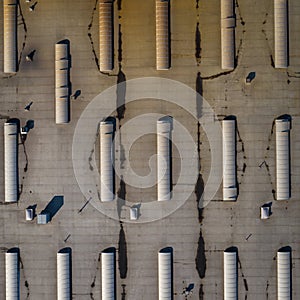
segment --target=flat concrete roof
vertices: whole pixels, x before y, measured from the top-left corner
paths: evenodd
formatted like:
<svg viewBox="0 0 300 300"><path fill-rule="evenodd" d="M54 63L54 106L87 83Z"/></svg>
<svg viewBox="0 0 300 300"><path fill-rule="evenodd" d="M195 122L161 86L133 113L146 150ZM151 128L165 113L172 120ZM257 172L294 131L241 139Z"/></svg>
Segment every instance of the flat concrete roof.
<svg viewBox="0 0 300 300"><path fill-rule="evenodd" d="M189 1L171 0L171 69L166 71L155 71L155 1L141 1L137 0L115 1L115 69L108 74L100 73L97 68L98 44L98 10L95 1L38 1L33 12L29 12L29 4L22 0L20 4L21 14L18 18L18 36L20 61L19 72L14 76L0 73L0 130L7 118L18 118L23 126L29 120L34 120L34 127L30 131L24 144L19 144L19 173L21 194L18 204L0 205L0 248L0 298L4 298L5 288L4 252L13 247L19 247L22 265L20 273L21 299L56 299L56 252L65 247L72 247L73 287L73 299L100 299L101 291L100 252L109 247L116 247L121 264L121 273L127 277L121 280L117 262L117 299L153 300L158 298L157 254L160 249L171 245L174 251L174 299L184 299L183 291L189 284L194 283L193 293L188 299L223 299L223 252L228 246L238 247L239 299L276 299L276 253L281 246L291 246L292 252L293 299L300 295L300 249L299 238L300 218L300 119L299 115L300 79L300 3L296 0L289 0L289 50L290 66L286 69L274 69L270 62L274 54L273 35L273 1L238 1L236 37L237 66L233 72L225 73L220 67L220 1ZM193 192L185 203L168 217L148 223L129 224L124 221L129 215L129 208L114 202L110 210L120 210L120 220L111 219L97 210L80 190L74 174L72 158L72 146L75 129L81 114L97 95L118 82L148 76L168 78L182 83L200 92L213 109L219 121L230 114L236 116L238 132L237 155L239 196L236 202L223 202L221 185L214 197L202 211L199 222L196 196ZM185 110L165 101L147 98L126 104L129 91L125 92L125 109L111 114L117 118L117 127L123 126L134 117L149 113L170 115L187 129L200 151L199 171L205 183L208 179L211 161L211 150L203 128L198 129L198 122ZM71 101L71 122L66 125L56 125L54 117L55 90L54 45L62 39L69 39L72 64L71 72L72 92L80 90L80 95ZM291 143L291 199L287 201L274 201L275 179L275 133L272 129L273 120L284 113L292 116ZM150 172L149 159L156 151L156 136L152 132L137 140L133 145L129 157L125 157L125 165L130 164L137 174L145 176ZM49 224L43 225L25 221L25 208L36 203L39 214L55 196L63 196L64 203ZM144 203L156 200L156 186L143 189L121 184L120 178L116 178L116 190L123 196L126 190L126 201L142 203L141 213ZM272 201L272 214L269 220L260 220L260 205ZM1 133L0 162L0 192L4 203L3 170L3 133ZM180 155L174 145L173 180L180 176ZM183 101L197 114L203 113L198 97ZM111 102L112 107L123 104L124 96L121 91ZM122 148L115 148L116 163L122 168ZM0 31L0 64L3 71L3 32ZM244 80L250 72L255 72L255 79L248 86ZM32 62L26 61L25 56L35 48L36 52ZM126 131L121 138L125 146L130 137ZM25 111L24 106L33 101L30 111ZM132 134L136 134L140 128L131 126ZM0 7L0 18L3 23L3 8ZM96 146L95 161L99 159ZM124 268L126 255L128 270Z"/></svg>

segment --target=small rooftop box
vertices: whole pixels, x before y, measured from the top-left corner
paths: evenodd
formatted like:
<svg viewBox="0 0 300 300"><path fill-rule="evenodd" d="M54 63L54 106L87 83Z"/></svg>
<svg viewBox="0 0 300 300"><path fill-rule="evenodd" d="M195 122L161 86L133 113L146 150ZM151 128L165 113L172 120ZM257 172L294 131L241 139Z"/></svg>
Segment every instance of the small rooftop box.
<svg viewBox="0 0 300 300"><path fill-rule="evenodd" d="M37 219L37 224L47 224L50 220L50 214L45 212L46 213L42 213L38 214Z"/></svg>

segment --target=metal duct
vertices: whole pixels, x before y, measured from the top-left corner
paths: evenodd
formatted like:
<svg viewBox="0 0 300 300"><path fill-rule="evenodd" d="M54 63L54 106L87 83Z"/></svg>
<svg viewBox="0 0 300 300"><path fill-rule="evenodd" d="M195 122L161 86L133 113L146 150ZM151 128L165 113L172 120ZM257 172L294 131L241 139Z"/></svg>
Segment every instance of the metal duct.
<svg viewBox="0 0 300 300"><path fill-rule="evenodd" d="M103 202L114 201L114 186L113 155L113 145L114 125L111 121L100 122L100 171L101 189L100 193L101 201Z"/></svg>
<svg viewBox="0 0 300 300"><path fill-rule="evenodd" d="M4 125L4 166L5 188L5 202L18 202L18 123L8 121Z"/></svg>
<svg viewBox="0 0 300 300"><path fill-rule="evenodd" d="M235 5L233 0L221 0L221 68L227 70L233 70L235 66L235 28L236 24L235 9Z"/></svg>
<svg viewBox="0 0 300 300"><path fill-rule="evenodd" d="M163 201L171 199L171 150L170 152L171 133L172 125L170 120L158 120L157 123L157 172L158 176L157 189L157 193L158 201Z"/></svg>
<svg viewBox="0 0 300 300"><path fill-rule="evenodd" d="M99 48L100 54L99 52L100 70L102 72L111 71L114 67L114 42L113 9L113 0L101 0L99 3Z"/></svg>
<svg viewBox="0 0 300 300"><path fill-rule="evenodd" d="M236 182L237 184L236 163L236 120L225 119L222 121L223 135L223 200L228 201L233 201L237 199L237 187Z"/></svg>
<svg viewBox="0 0 300 300"><path fill-rule="evenodd" d="M170 5L169 4L169 0L156 0L156 70L166 70L170 68L170 38L169 36L170 30L169 26L170 22L169 18L170 14L169 9Z"/></svg>
<svg viewBox="0 0 300 300"><path fill-rule="evenodd" d="M17 31L17 12L18 4L17 0L4 0L3 12L4 22L3 20L4 43L4 73L16 73L18 69L18 57L17 59L18 54Z"/></svg>
<svg viewBox="0 0 300 300"><path fill-rule="evenodd" d="M275 56L274 63L276 68L288 68L288 0L274 0L274 40Z"/></svg>
<svg viewBox="0 0 300 300"><path fill-rule="evenodd" d="M278 119L275 121L276 125L276 200L288 200L290 197L290 137L290 119Z"/></svg>
<svg viewBox="0 0 300 300"><path fill-rule="evenodd" d="M70 69L69 46L68 42L61 41L61 42L56 43L55 48L55 118L56 124L64 124L70 122Z"/></svg>

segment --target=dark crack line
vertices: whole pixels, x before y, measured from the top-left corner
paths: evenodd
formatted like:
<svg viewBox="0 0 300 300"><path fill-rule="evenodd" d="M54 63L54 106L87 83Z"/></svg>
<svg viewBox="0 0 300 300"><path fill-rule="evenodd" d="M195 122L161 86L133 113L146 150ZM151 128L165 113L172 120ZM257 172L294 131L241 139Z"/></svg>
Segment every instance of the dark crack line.
<svg viewBox="0 0 300 300"><path fill-rule="evenodd" d="M17 74L18 73L13 73L15 74L5 75L0 78L5 79L9 79L16 76Z"/></svg>
<svg viewBox="0 0 300 300"><path fill-rule="evenodd" d="M239 61L241 51L243 48L243 44L245 33L247 31L243 30L242 32L242 36L240 40L239 46L238 47L236 57L236 68L237 68Z"/></svg>
<svg viewBox="0 0 300 300"><path fill-rule="evenodd" d="M25 280L25 286L27 290L26 300L27 299L31 298L30 297L30 292L29 285L27 280Z"/></svg>
<svg viewBox="0 0 300 300"><path fill-rule="evenodd" d="M242 139L237 125L236 129L238 137L238 142L241 143L242 148L241 151L241 152L245 153L245 149L243 140Z"/></svg>
<svg viewBox="0 0 300 300"><path fill-rule="evenodd" d="M19 23L23 25L24 32L25 32L23 40L22 48L20 52L19 58L18 65L20 65L22 57L22 55L26 45L27 35L27 28L24 16L22 10L20 2L19 1L18 5L21 18L21 21L23 22Z"/></svg>
<svg viewBox="0 0 300 300"><path fill-rule="evenodd" d="M263 29L262 28L262 32L265 37L266 42L268 49L270 57L271 65L274 69L275 67L274 60L273 58L272 49L269 43L269 39L268 38L265 30Z"/></svg>
<svg viewBox="0 0 300 300"><path fill-rule="evenodd" d="M268 15L267 11L265 14L265 18L262 23L264 25L267 23Z"/></svg>
<svg viewBox="0 0 300 300"><path fill-rule="evenodd" d="M242 184L243 180L246 170L247 166L246 161L247 161L247 157L245 153L245 147L243 139L241 138L241 134L240 134L238 126L236 126L236 129L238 138L237 142L241 144L241 150L236 152L238 153L236 154L241 153L243 154L243 166L244 167L240 168L237 163L237 170L238 172L242 172L242 174L240 174L240 178L241 177L238 183L240 185Z"/></svg>
<svg viewBox="0 0 300 300"><path fill-rule="evenodd" d="M22 10L20 2L18 4L19 9L22 22L21 24L23 24L24 31L27 33L27 28L24 16Z"/></svg>
<svg viewBox="0 0 300 300"><path fill-rule="evenodd" d="M19 256L20 265L20 269L22 270L25 282L24 280L24 284L26 288L27 292L26 299L29 299L30 295L30 291L29 284L26 278L24 267L24 266L21 256Z"/></svg>
<svg viewBox="0 0 300 300"><path fill-rule="evenodd" d="M203 215L204 210L203 203L203 199L204 183L203 178L201 173L201 169L200 150L200 143L201 145L200 138L200 124L198 121L197 145L198 143L198 157L199 171L197 180L194 191L196 196L196 200L198 213L198 220L201 225L202 223L204 218Z"/></svg>
<svg viewBox="0 0 300 300"><path fill-rule="evenodd" d="M28 170L28 167L29 163L28 156L25 145L25 141L23 141L22 137L21 140L22 142L21 143L23 147L23 151L25 156L25 161L26 161L24 169L25 174Z"/></svg>
<svg viewBox="0 0 300 300"><path fill-rule="evenodd" d="M269 296L268 290L269 288L269 281L267 281L266 290L266 300L268 300Z"/></svg>
<svg viewBox="0 0 300 300"><path fill-rule="evenodd" d="M199 289L199 300L204 300L204 294L205 294L203 289L203 285L201 282Z"/></svg>
<svg viewBox="0 0 300 300"><path fill-rule="evenodd" d="M90 293L90 298L91 300L95 300L94 295L93 297L93 293Z"/></svg>
<svg viewBox="0 0 300 300"><path fill-rule="evenodd" d="M266 150L269 150L271 141L272 139L272 137L274 133L275 124L275 120L273 120L272 125L271 131L269 135L268 140L269 144Z"/></svg>
<svg viewBox="0 0 300 300"><path fill-rule="evenodd" d="M94 169L91 163L92 161L93 155L95 150L94 148L95 148L97 140L100 134L100 123L98 123L97 130L95 138L94 143L93 142L94 147L93 149L91 149L89 157L88 156L89 168L92 172Z"/></svg>
<svg viewBox="0 0 300 300"><path fill-rule="evenodd" d="M26 161L24 169L23 170L25 174L28 170L28 168L29 162L28 157L25 145L25 141L22 137L21 135L21 145L23 146L23 150L25 157L25 161ZM23 192L24 182L24 177L25 179L24 175L22 178L22 182L20 183L20 187L18 197L19 200Z"/></svg>
<svg viewBox="0 0 300 300"><path fill-rule="evenodd" d="M295 78L300 79L300 73L299 75L300 72L294 72L294 73L292 76L288 70L286 73L289 78Z"/></svg>
<svg viewBox="0 0 300 300"><path fill-rule="evenodd" d="M269 13L267 12L271 11L271 7L273 6L273 3L269 1L265 0L263 1L265 12L266 10L265 17L265 18L263 22L263 25L267 23L267 19L269 15Z"/></svg>
<svg viewBox="0 0 300 300"><path fill-rule="evenodd" d="M99 60L95 50L94 43L92 37L92 33L91 35L90 31L93 25L94 20L94 16L95 12L97 9L98 0L95 0L95 4L93 10L90 20L90 23L88 25L88 35L92 49L93 54L94 56L95 62L97 66L98 71L100 71L100 69Z"/></svg>
<svg viewBox="0 0 300 300"><path fill-rule="evenodd" d="M246 298L244 299L247 299L247 297L249 289L248 285L247 280L243 272L242 265L240 260L238 256L238 262L239 268L241 272L242 280L243 278L243 283L245 291L245 296Z"/></svg>
<svg viewBox="0 0 300 300"><path fill-rule="evenodd" d="M122 57L123 59L122 54L122 24L119 24L118 29L119 30L118 33L118 59L120 71L122 68Z"/></svg>
<svg viewBox="0 0 300 300"><path fill-rule="evenodd" d="M95 62L97 66L98 71L102 73L100 70L99 60L95 50L94 44L91 33L88 33L88 35L92 49L92 51L94 56Z"/></svg>
<svg viewBox="0 0 300 300"><path fill-rule="evenodd" d="M122 289L121 298L122 296L121 300L126 300L126 294L127 296L126 291L126 286L127 285L123 284L121 285Z"/></svg>
<svg viewBox="0 0 300 300"><path fill-rule="evenodd" d="M203 215L204 210L203 205L203 198L204 184L203 177L201 173L201 154L200 156L201 148L201 125L199 121L197 123L197 145L198 167L198 178L195 187L194 192L195 192L198 214L198 220L200 224L202 224L204 216ZM196 93L197 91L196 96L195 102L196 100L197 114L197 118L200 119L202 115L203 103L203 84L201 74L199 71L197 74L195 87Z"/></svg>
<svg viewBox="0 0 300 300"><path fill-rule="evenodd" d="M272 177L271 175L269 166L267 162L265 161L264 160L263 164L265 167L267 171L267 174L270 180L271 188L272 186L272 191L273 199L276 200L275 192L275 188L272 181Z"/></svg>
<svg viewBox="0 0 300 300"><path fill-rule="evenodd" d="M224 251L224 249L216 249L212 250L205 250L206 253L223 253Z"/></svg>
<svg viewBox="0 0 300 300"><path fill-rule="evenodd" d="M238 0L234 1L237 2L235 4L237 8L240 19L240 22L242 26L245 26L245 22L242 16L240 6Z"/></svg>
<svg viewBox="0 0 300 300"><path fill-rule="evenodd" d="M266 32L264 28L266 23L267 23L267 21L269 13L268 14L269 8L266 8L265 18L262 23L263 27L262 25L262 32L265 38L265 39L269 53L271 66L274 68L275 68L275 67L272 51L272 47L270 45L268 37ZM266 3L264 2L265 3L265 7L266 7Z"/></svg>
<svg viewBox="0 0 300 300"><path fill-rule="evenodd" d="M268 151L270 150L270 146L272 139L272 137L274 133L275 124L275 120L273 120L271 131L268 138L268 145L266 149L266 153L264 157L264 161L259 165L259 169L260 168L264 167L266 169L268 177L269 177L271 188L272 186L272 191L273 199L276 200L275 189L275 187L273 183L271 174L270 170L269 165L267 162L268 156Z"/></svg>
<svg viewBox="0 0 300 300"><path fill-rule="evenodd" d="M93 295L93 289L94 289L97 276L98 273L100 268L99 267L99 263L101 259L101 257L99 253L98 260L96 262L96 267L95 274L93 278L93 280L90 286L90 294L89 294L91 299L94 300L95 300L94 296Z"/></svg>
<svg viewBox="0 0 300 300"><path fill-rule="evenodd" d="M119 11L123 10L122 9L122 0L117 0L117 6Z"/></svg>
<svg viewBox="0 0 300 300"><path fill-rule="evenodd" d="M201 63L201 50L202 52L201 43L201 33L199 25L199 23L198 21L196 25L195 36L195 57L197 65L198 67Z"/></svg>
<svg viewBox="0 0 300 300"><path fill-rule="evenodd" d="M92 28L93 24L93 23L95 12L97 9L98 0L96 0L95 3L92 14L89 25L88 26L88 30L90 30Z"/></svg>

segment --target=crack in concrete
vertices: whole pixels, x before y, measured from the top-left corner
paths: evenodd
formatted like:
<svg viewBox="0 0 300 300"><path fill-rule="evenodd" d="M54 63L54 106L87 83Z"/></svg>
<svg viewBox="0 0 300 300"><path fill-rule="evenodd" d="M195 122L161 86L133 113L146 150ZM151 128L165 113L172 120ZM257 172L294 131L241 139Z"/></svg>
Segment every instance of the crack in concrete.
<svg viewBox="0 0 300 300"><path fill-rule="evenodd" d="M236 66L235 69L237 68L240 56L241 51L243 48L243 44L244 38L246 31L247 30L243 30L242 33L242 37L240 39L239 45L237 50L236 59L235 57L236 62Z"/></svg>
<svg viewBox="0 0 300 300"><path fill-rule="evenodd" d="M262 23L264 25L267 23L268 13L265 13L265 18Z"/></svg>
<svg viewBox="0 0 300 300"><path fill-rule="evenodd" d="M122 296L121 300L126 300L126 286L127 285L123 284L121 285L122 289L121 298Z"/></svg>
<svg viewBox="0 0 300 300"><path fill-rule="evenodd" d="M94 148L91 149L89 157L88 158L89 168L92 172L94 170L94 166L93 168L91 161L92 163L94 152L95 152L95 148L97 148L96 145L96 143L100 134L100 123L98 123L97 128L97 130L95 138L93 145L94 145Z"/></svg>
<svg viewBox="0 0 300 300"><path fill-rule="evenodd" d="M262 28L262 32L265 37L266 43L268 48L271 64L271 65L274 69L275 67L274 60L273 58L272 49L269 43L269 39L268 38L265 30L263 29Z"/></svg>
<svg viewBox="0 0 300 300"><path fill-rule="evenodd" d="M275 68L274 60L272 52L272 48L269 42L269 40L266 32L264 28L267 22L268 17L269 15L268 11L270 10L270 7L266 7L266 2L264 3L266 12L265 15L265 17L262 23L262 31L263 35L264 35L268 50L270 58L270 62L272 67Z"/></svg>
<svg viewBox="0 0 300 300"><path fill-rule="evenodd" d="M201 279L203 279L205 277L206 269L206 263L205 246L205 242L202 234L202 230L200 228L200 233L199 237L198 242L197 254L195 260L196 265L196 269L200 278Z"/></svg>
<svg viewBox="0 0 300 300"><path fill-rule="evenodd" d="M244 143L242 139L239 131L238 126L236 126L236 129L238 137L238 143L241 143L241 152L245 153L245 148ZM242 157L245 159L246 159L246 156Z"/></svg>
<svg viewBox="0 0 300 300"><path fill-rule="evenodd" d="M247 280L243 272L241 261L240 260L238 255L238 263L240 271L241 271L241 275L243 280L243 284L245 291L245 299L247 299L249 289Z"/></svg>
<svg viewBox="0 0 300 300"><path fill-rule="evenodd" d="M24 280L24 285L26 288L27 292L26 299L29 299L30 295L30 291L29 284L26 278L24 267L24 265L21 257L19 254L20 268L22 270L24 278L25 282Z"/></svg>
<svg viewBox="0 0 300 300"><path fill-rule="evenodd" d="M196 199L198 212L198 221L201 225L202 224L204 217L203 215L204 209L202 206L202 203L201 203L203 199L202 197L204 189L204 181L201 173L199 173L198 176L197 182L195 188Z"/></svg>
<svg viewBox="0 0 300 300"><path fill-rule="evenodd" d="M29 162L28 157L25 145L25 139L22 138L22 135L21 137L21 145L23 146L23 150L25 157L25 161L26 161L24 169L25 174L28 170L28 168Z"/></svg>
<svg viewBox="0 0 300 300"><path fill-rule="evenodd" d="M245 153L245 145L243 139L242 140L241 135L237 124L236 129L238 138L237 143L241 145L241 149L239 151L237 148L237 154L242 153L243 155L243 166L241 169L238 165L238 162L237 165L237 173L240 172L242 172L242 174L240 174L240 180L238 180L238 188L239 190L239 185L243 184L242 183L242 179L244 176L246 171L247 165L246 163L247 157Z"/></svg>
<svg viewBox="0 0 300 300"><path fill-rule="evenodd" d="M199 300L204 300L204 295L203 284L200 284L199 291Z"/></svg>
<svg viewBox="0 0 300 300"><path fill-rule="evenodd" d="M204 187L204 183L203 178L201 172L201 154L200 156L201 138L200 133L201 125L199 121L197 123L197 147L198 163L198 167L199 171L198 178L196 183L194 193L195 191L197 205L198 215L198 220L201 225L203 221L203 215L204 209L201 202L203 201L202 194L203 196ZM201 73L199 72L197 73L196 82L196 92L197 92L196 96L197 118L200 119L202 115L203 97L202 99L203 93L203 86L202 82Z"/></svg>
<svg viewBox="0 0 300 300"><path fill-rule="evenodd" d="M18 146L21 145L23 146L23 150L25 157L25 166L23 170L25 174L28 170L28 168L29 162L28 157L25 145L25 141L27 136L26 135L24 139L21 134L21 143L18 144ZM22 177L22 183L21 181L19 191L18 198L19 200L23 192L24 182L25 176Z"/></svg>
<svg viewBox="0 0 300 300"><path fill-rule="evenodd" d="M272 189L272 191L273 199L276 200L276 197L275 186L273 183L271 174L270 170L269 165L267 162L268 156L268 151L270 150L270 146L272 139L272 137L274 133L275 123L275 118L272 123L272 126L271 131L268 138L268 145L266 149L266 153L264 157L264 161L259 165L259 168L261 168L264 166L267 172L267 174L269 178Z"/></svg>
<svg viewBox="0 0 300 300"><path fill-rule="evenodd" d="M222 249L215 249L211 250L205 250L206 253L222 253L225 251Z"/></svg>
<svg viewBox="0 0 300 300"><path fill-rule="evenodd" d="M93 280L90 286L91 290L90 288L90 291L89 295L91 300L95 300L93 293L93 289L94 289L97 276L98 273L100 268L99 269L99 265L101 258L101 254L98 255L98 259L97 261L95 274L93 278Z"/></svg>
<svg viewBox="0 0 300 300"><path fill-rule="evenodd" d="M238 0L235 1L236 8L237 8L240 19L240 22L242 26L245 26L245 22L242 16L240 6Z"/></svg>
<svg viewBox="0 0 300 300"><path fill-rule="evenodd" d="M97 9L98 0L95 0L95 3L92 14L89 25L88 26L88 30L90 30L92 28L93 24L94 16L95 12Z"/></svg>
<svg viewBox="0 0 300 300"><path fill-rule="evenodd" d="M275 192L275 188L273 184L271 175L270 170L268 163L264 160L260 165L259 167L262 168L260 167L265 166L267 173L268 176L270 180L270 183L272 187L272 192L271 190L273 197L273 199L276 200Z"/></svg>
<svg viewBox="0 0 300 300"><path fill-rule="evenodd" d="M122 72L121 61L119 64L119 71L117 77L117 87L116 96L117 117L120 123L120 121L125 118L126 104L125 106L126 100L126 76L124 72Z"/></svg>
<svg viewBox="0 0 300 300"><path fill-rule="evenodd" d="M295 78L300 79L300 72L292 72L295 74L291 75L291 74L288 70L286 73L289 78Z"/></svg>
<svg viewBox="0 0 300 300"><path fill-rule="evenodd" d="M93 297L93 293L90 293L89 295L91 300L95 300L94 295Z"/></svg>
<svg viewBox="0 0 300 300"><path fill-rule="evenodd" d="M121 217L122 209L125 204L124 200L126 200L126 184L124 180L123 181L123 176L121 175L120 183L119 188L117 192L117 211L119 219L120 221Z"/></svg>
<svg viewBox="0 0 300 300"><path fill-rule="evenodd" d="M198 67L201 63L201 50L202 52L201 43L201 33L199 27L199 22L197 22L195 33L195 56L197 65Z"/></svg>
<svg viewBox="0 0 300 300"><path fill-rule="evenodd" d="M91 163L92 161L92 157L94 150L95 149L92 149L90 155L88 159L89 163L89 168L92 172L94 169L94 168Z"/></svg>
<svg viewBox="0 0 300 300"><path fill-rule="evenodd" d="M94 44L91 33L88 33L88 35L92 49L92 50L94 57L95 62L98 70L101 74L102 72L100 70L99 60L95 50ZM105 74L107 73L102 73ZM109 75L108 73L107 75Z"/></svg>
<svg viewBox="0 0 300 300"><path fill-rule="evenodd" d="M29 299L30 293L29 285L27 280L26 279L24 284L27 290L26 300L27 299Z"/></svg>
<svg viewBox="0 0 300 300"><path fill-rule="evenodd" d="M123 50L122 49L122 26L123 25L119 24L118 39L118 54L119 70L117 76L117 98L116 102L117 110L117 117L119 121L120 122L125 116L126 105L125 107L126 100L126 76L124 72L122 70L122 58L123 60L122 54ZM121 17L121 15L119 15L119 20ZM120 140L122 140L121 139L121 135L120 136ZM122 142L120 141L120 146ZM121 129L121 124L120 127Z"/></svg>
<svg viewBox="0 0 300 300"><path fill-rule="evenodd" d="M122 0L117 0L117 6L119 11L123 10L122 9Z"/></svg>
<svg viewBox="0 0 300 300"><path fill-rule="evenodd" d="M20 65L22 57L22 55L26 45L27 35L27 27L24 16L22 11L21 4L22 3L18 2L18 5L21 18L21 23L17 25L23 25L24 32L25 32L22 45L22 49L21 49L18 62L18 66Z"/></svg>
<svg viewBox="0 0 300 300"><path fill-rule="evenodd" d="M122 56L122 26L123 25L119 24L118 29L119 29L118 34L118 61L120 66L119 66L121 70ZM120 15L119 18L121 18Z"/></svg>
<svg viewBox="0 0 300 300"><path fill-rule="evenodd" d="M266 290L266 300L270 299L269 298L269 294L268 292L269 286L269 281L267 281Z"/></svg>

